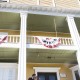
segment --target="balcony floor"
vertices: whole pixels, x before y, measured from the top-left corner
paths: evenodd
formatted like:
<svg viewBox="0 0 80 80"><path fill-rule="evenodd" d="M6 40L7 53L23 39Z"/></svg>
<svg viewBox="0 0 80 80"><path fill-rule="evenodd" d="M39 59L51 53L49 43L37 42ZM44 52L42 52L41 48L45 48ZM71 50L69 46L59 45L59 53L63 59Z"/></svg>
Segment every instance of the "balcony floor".
<svg viewBox="0 0 80 80"><path fill-rule="evenodd" d="M0 48L0 62L17 62L18 61L19 49L17 48Z"/></svg>

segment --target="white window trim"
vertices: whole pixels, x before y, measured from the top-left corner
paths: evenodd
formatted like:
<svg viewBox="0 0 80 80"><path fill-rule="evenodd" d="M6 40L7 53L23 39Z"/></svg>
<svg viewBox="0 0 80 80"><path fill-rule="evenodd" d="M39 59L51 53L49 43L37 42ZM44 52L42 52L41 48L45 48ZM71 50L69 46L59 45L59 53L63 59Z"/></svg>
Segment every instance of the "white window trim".
<svg viewBox="0 0 80 80"><path fill-rule="evenodd" d="M55 72L57 75L57 79L60 80L60 76L59 73L60 67L33 67L33 68L35 71L36 76L38 72Z"/></svg>
<svg viewBox="0 0 80 80"><path fill-rule="evenodd" d="M77 64L76 66L69 68L72 70L73 80L76 80L74 71L78 70L79 76L80 76L79 66Z"/></svg>

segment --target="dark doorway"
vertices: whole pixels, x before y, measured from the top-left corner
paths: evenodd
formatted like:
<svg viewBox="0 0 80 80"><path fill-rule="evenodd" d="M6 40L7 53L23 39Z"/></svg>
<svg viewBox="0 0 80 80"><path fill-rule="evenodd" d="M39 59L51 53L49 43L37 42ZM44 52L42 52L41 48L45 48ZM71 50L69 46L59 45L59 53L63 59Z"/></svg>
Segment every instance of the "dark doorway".
<svg viewBox="0 0 80 80"><path fill-rule="evenodd" d="M57 80L57 74L55 73L45 73L41 72L43 73L39 72L38 75L39 80Z"/></svg>
<svg viewBox="0 0 80 80"><path fill-rule="evenodd" d="M79 80L79 74L77 69L75 72L74 70L76 80Z"/></svg>

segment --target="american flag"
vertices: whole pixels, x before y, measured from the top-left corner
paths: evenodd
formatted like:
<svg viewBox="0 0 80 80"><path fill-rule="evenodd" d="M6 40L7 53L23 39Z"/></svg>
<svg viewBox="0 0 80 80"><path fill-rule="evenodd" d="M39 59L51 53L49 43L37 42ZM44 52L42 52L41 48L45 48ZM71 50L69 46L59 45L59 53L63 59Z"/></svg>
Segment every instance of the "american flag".
<svg viewBox="0 0 80 80"><path fill-rule="evenodd" d="M36 37L42 45L43 45L48 48L54 48L59 46L60 44L60 38L56 38L46 37Z"/></svg>

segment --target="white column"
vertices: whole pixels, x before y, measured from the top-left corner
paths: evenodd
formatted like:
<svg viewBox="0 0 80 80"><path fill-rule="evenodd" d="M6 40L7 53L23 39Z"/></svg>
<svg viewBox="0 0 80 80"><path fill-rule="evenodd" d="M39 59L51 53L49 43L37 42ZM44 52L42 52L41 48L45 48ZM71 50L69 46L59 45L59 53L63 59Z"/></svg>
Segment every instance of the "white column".
<svg viewBox="0 0 80 80"><path fill-rule="evenodd" d="M39 4L40 0L37 0L37 5L41 4L40 3Z"/></svg>
<svg viewBox="0 0 80 80"><path fill-rule="evenodd" d="M18 80L26 80L26 28L27 22L26 24L27 20L27 13L21 13L20 15L21 19L21 23L20 36L20 44L19 53L19 57L18 70Z"/></svg>
<svg viewBox="0 0 80 80"><path fill-rule="evenodd" d="M77 47L77 51L76 56L77 54L77 59L79 67L80 70L80 38L76 25L73 17L69 17L68 15L67 20L68 24L71 35L72 38L75 46Z"/></svg>
<svg viewBox="0 0 80 80"><path fill-rule="evenodd" d="M52 0L52 6L55 7L55 0Z"/></svg>

